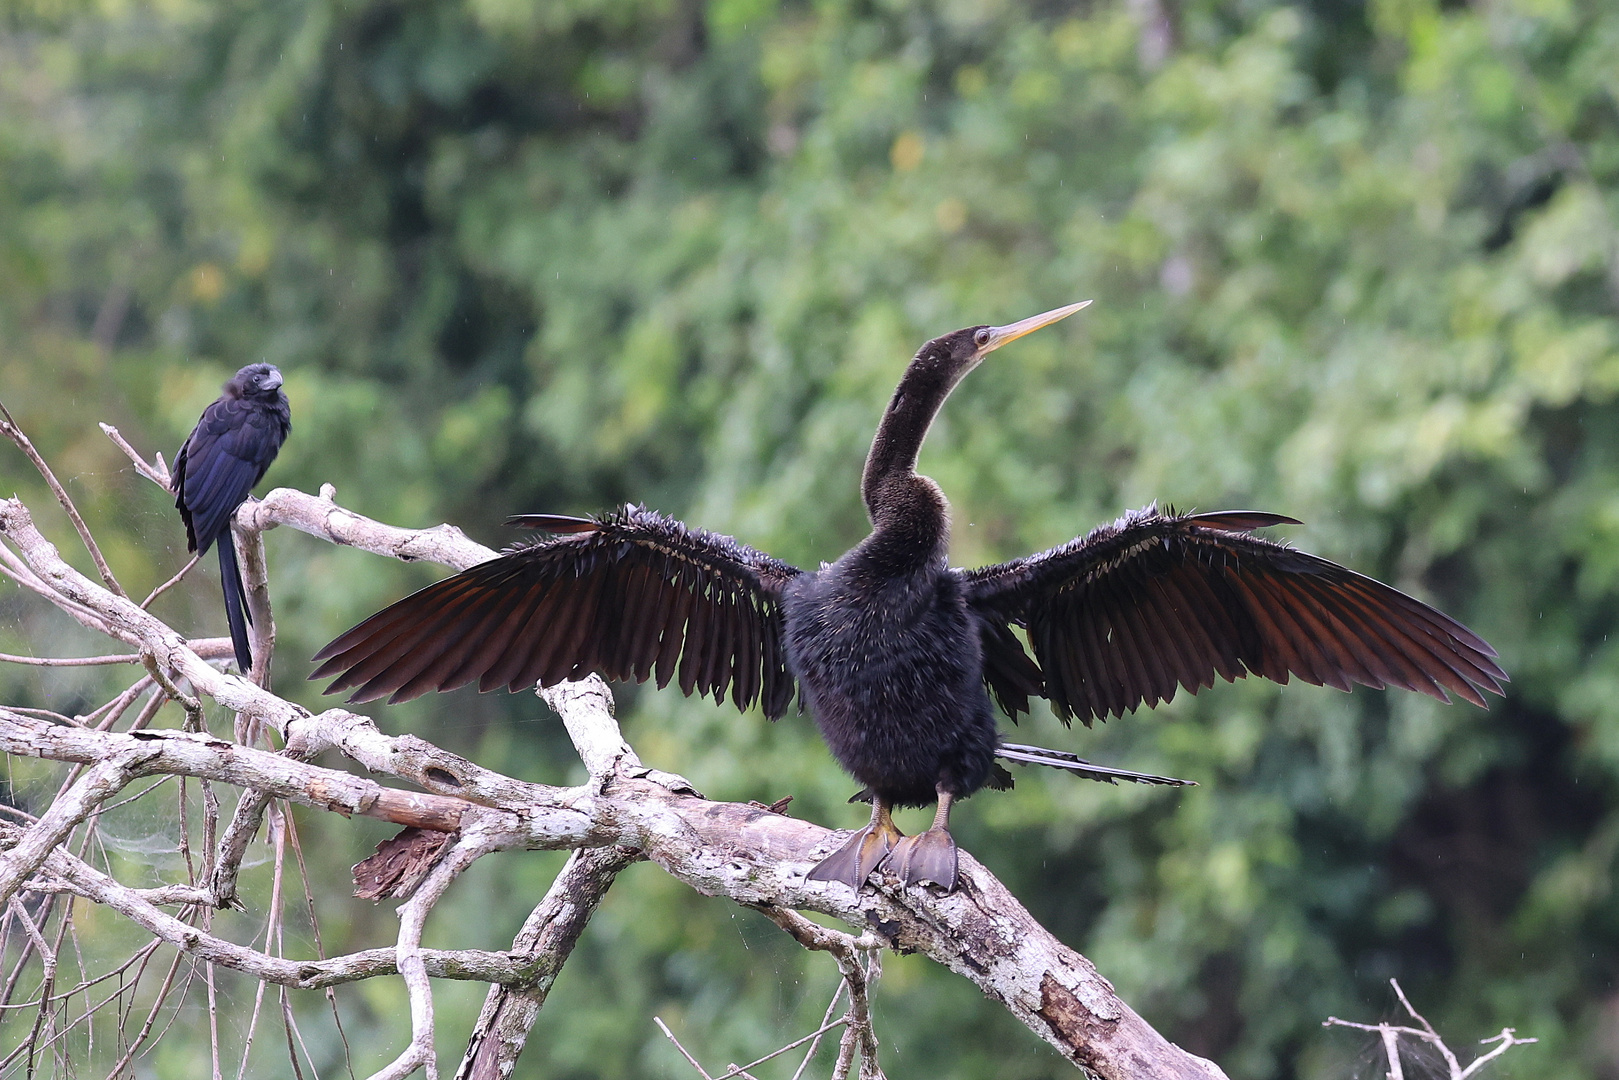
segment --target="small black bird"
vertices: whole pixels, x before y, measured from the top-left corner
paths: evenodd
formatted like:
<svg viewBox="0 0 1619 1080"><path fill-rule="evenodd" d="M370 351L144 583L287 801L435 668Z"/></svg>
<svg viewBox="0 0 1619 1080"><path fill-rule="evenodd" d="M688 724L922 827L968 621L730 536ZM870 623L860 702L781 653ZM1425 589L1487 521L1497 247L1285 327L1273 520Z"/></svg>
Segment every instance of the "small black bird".
<svg viewBox="0 0 1619 1080"><path fill-rule="evenodd" d="M1295 519L1247 510L1177 516L1148 507L1049 551L974 571L948 567L949 506L937 485L914 470L930 422L956 384L991 351L1085 307L1080 302L1006 326L967 327L929 342L911 360L881 422L865 465L862 490L873 532L833 564L807 573L746 546L634 506L593 520L534 514L511 522L556 534L464 571L403 599L326 645L315 678L338 674L328 692L357 686L352 700L404 699L477 681L481 690L553 684L594 672L616 679L669 683L746 708L757 700L772 720L785 712L796 684L834 755L874 802L871 823L810 872L810 878L860 884L886 859L904 881L955 886L958 854L947 829L952 801L1011 780L993 759L1056 766L1093 779L1167 783L1186 782L1094 766L1070 754L999 742L990 693L1013 718L1043 695L1064 721L1101 719L1252 673L1284 683L1291 677L1348 690L1352 684L1405 687L1448 701L1447 691L1483 707L1481 689L1500 694L1507 679L1488 643L1435 609L1349 569L1248 534ZM935 803L939 811L929 831L904 839L891 821L890 808ZM1021 628L1035 656L1029 657L1013 628Z"/></svg>
<svg viewBox="0 0 1619 1080"><path fill-rule="evenodd" d="M251 671L253 659L247 628L251 619L230 530L231 517L269 468L291 429L289 402L281 389L284 380L277 367L263 362L242 367L224 386L221 396L206 408L176 456L172 475L177 507L186 526L189 550L201 554L217 542L227 617L239 670L245 675Z"/></svg>

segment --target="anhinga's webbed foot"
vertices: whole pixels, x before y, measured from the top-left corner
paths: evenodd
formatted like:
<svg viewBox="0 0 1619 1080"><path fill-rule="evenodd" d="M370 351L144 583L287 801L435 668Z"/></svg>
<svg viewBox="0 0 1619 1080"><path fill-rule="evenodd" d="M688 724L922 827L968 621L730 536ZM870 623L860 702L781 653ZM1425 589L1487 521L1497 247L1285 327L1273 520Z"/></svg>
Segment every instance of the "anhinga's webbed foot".
<svg viewBox="0 0 1619 1080"><path fill-rule="evenodd" d="M932 827L923 833L899 840L884 865L898 875L903 885L909 886L927 882L942 886L947 893L955 890L958 877L958 858L957 847L948 830L948 822L953 796L940 788L938 809Z"/></svg>
<svg viewBox="0 0 1619 1080"><path fill-rule="evenodd" d="M906 887L927 882L942 886L946 892L954 891L957 881L958 860L956 844L947 829L936 827L914 836L904 838L895 847L885 865L897 875Z"/></svg>
<svg viewBox="0 0 1619 1080"><path fill-rule="evenodd" d="M879 798L874 798L871 824L857 832L841 847L811 869L807 875L808 880L839 881L859 890L873 871L885 860L904 837L891 820L889 804Z"/></svg>

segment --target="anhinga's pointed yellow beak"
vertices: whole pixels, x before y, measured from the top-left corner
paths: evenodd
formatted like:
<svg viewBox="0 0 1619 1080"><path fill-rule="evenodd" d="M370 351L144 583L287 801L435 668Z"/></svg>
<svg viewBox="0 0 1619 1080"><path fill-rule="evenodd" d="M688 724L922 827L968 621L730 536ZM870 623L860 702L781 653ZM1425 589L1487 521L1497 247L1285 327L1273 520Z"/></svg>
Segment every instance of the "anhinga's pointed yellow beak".
<svg viewBox="0 0 1619 1080"><path fill-rule="evenodd" d="M1012 341L1065 318L1088 306L1093 301L1087 300L1065 306L1006 325L988 328L988 340L983 343L978 351L980 357Z"/></svg>

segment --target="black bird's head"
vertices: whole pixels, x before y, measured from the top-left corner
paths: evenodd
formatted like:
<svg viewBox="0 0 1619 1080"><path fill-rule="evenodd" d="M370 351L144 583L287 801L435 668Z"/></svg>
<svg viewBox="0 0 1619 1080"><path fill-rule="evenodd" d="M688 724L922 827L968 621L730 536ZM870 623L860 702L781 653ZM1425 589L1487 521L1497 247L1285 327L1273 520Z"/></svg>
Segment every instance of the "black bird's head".
<svg viewBox="0 0 1619 1080"><path fill-rule="evenodd" d="M275 366L267 363L254 363L241 368L230 381L225 384L224 391L227 396L267 402L274 402L282 397L281 390L284 381L282 375Z"/></svg>

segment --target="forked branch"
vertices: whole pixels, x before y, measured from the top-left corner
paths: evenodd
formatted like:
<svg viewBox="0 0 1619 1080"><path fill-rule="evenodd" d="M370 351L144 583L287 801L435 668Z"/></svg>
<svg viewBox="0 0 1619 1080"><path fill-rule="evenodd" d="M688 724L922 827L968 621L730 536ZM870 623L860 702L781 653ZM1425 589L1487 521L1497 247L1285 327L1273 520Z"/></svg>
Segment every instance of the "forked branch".
<svg viewBox="0 0 1619 1080"><path fill-rule="evenodd" d="M1482 1054L1464 1068L1456 1056L1424 1016L1416 1011L1395 978L1390 983L1400 1002L1421 1028L1384 1023L1369 1025L1329 1017L1322 1026L1337 1026L1377 1033L1380 1037L1388 1068L1387 1080L1405 1080L1400 1052L1401 1038L1411 1039L1431 1045L1445 1061L1448 1071L1447 1080L1463 1080L1476 1075L1488 1064L1514 1046L1536 1043L1536 1038L1516 1038L1514 1028L1503 1028L1499 1034L1481 1040L1482 1045L1496 1044L1494 1048Z"/></svg>

